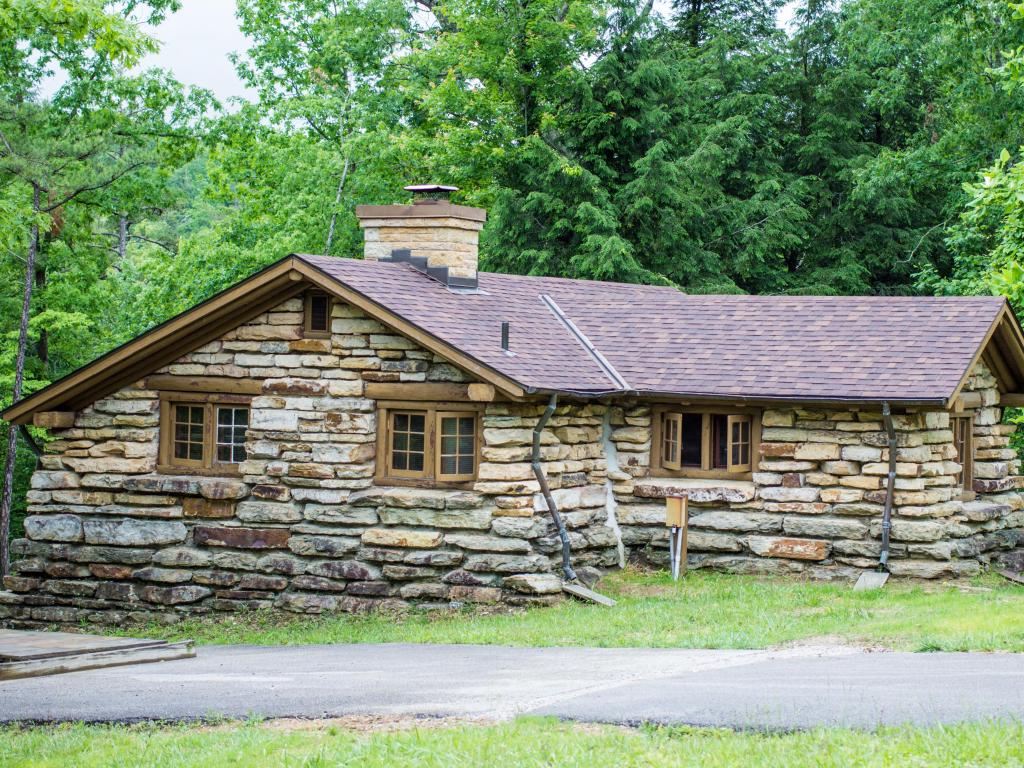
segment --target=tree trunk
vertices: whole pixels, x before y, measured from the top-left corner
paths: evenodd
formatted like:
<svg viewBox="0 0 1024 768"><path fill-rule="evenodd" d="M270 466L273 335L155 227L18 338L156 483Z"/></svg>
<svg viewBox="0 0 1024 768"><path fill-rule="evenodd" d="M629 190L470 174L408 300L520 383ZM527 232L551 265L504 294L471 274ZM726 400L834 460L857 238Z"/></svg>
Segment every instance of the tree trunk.
<svg viewBox="0 0 1024 768"><path fill-rule="evenodd" d="M329 256L331 249L337 221L338 209L346 181L349 168L349 158L347 155L344 161L343 169L336 192L336 196L334 206L330 220L328 232L325 245L324 256Z"/></svg>
<svg viewBox="0 0 1024 768"><path fill-rule="evenodd" d="M125 260L128 242L130 224L127 215L121 214L118 219L117 248L118 263L120 264Z"/></svg>
<svg viewBox="0 0 1024 768"><path fill-rule="evenodd" d="M17 401L20 397L23 384L31 299L35 273L35 264L39 243L39 233L38 218L40 211L40 190L38 184L33 184L33 222L31 227L28 254L25 270L23 301L20 320L18 344L16 358L12 402ZM17 428L12 424L8 424L7 453L5 459L3 488L0 497L0 575L9 574L10 556L9 546L10 536L10 516L13 493L13 484L17 446Z"/></svg>

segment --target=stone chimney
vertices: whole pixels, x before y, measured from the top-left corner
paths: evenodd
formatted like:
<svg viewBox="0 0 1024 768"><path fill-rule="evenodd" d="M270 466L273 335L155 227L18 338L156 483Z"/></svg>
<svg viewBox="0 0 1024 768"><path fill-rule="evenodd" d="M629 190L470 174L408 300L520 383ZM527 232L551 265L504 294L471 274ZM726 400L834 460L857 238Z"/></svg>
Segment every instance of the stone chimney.
<svg viewBox="0 0 1024 768"><path fill-rule="evenodd" d="M412 205L361 205L356 207L356 215L364 232L364 259L369 260L406 261L452 287L475 288L477 279L479 233L486 219L486 210L452 204L448 198L458 187L440 185L412 185L404 188L413 194Z"/></svg>

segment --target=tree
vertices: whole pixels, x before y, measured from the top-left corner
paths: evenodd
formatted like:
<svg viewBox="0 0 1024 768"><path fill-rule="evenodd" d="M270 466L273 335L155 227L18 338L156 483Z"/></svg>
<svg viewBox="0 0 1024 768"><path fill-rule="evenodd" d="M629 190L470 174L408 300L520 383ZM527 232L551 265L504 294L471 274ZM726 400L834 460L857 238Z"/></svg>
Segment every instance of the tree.
<svg viewBox="0 0 1024 768"><path fill-rule="evenodd" d="M67 223L77 218L76 204L96 205L97 197L124 183L135 171L153 164L152 145L179 141L174 120L187 116L193 117L205 107L205 99L187 97L165 76L154 71L130 78L121 72L156 44L138 30L138 23L155 24L178 5L175 0L152 0L144 2L54 4L34 1L5 6L0 25L7 34L0 49L0 69L5 74L0 119L0 179L8 195L28 198L19 209L21 215L8 223L22 234L26 254L11 395L16 400L23 394L34 290L47 288L46 243L59 240ZM7 545L18 432L9 426L0 509L0 571L5 572L10 562ZM49 347L46 325L37 325L36 351L42 380L48 379ZM66 78L53 97L45 101L37 97L38 86L57 66ZM67 318L45 312L53 323Z"/></svg>

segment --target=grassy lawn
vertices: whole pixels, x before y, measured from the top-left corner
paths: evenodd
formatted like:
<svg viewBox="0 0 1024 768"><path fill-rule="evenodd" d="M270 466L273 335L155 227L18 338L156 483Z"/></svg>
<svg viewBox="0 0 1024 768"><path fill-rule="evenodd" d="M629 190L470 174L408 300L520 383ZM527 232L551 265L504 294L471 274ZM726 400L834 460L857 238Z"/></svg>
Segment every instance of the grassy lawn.
<svg viewBox="0 0 1024 768"><path fill-rule="evenodd" d="M817 766L1024 766L1024 725L998 722L926 729L899 728L867 733L842 730L821 730L788 734L763 734L687 728L648 728L635 730L524 718L502 725L464 726L369 733L333 726L291 729L253 723L204 728L177 726L73 726L17 730L0 728L0 761L7 768L63 768L96 768L114 766L189 768L232 766L288 768L330 766L455 768L600 767L698 766L705 768L732 766L799 768Z"/></svg>
<svg viewBox="0 0 1024 768"><path fill-rule="evenodd" d="M152 633L167 637L191 637L201 643L302 644L374 642L463 643L538 646L570 645L705 648L760 648L816 639L916 651L949 650L989 650L1024 651L1024 589L994 576L981 577L966 585L892 582L883 590L854 593L850 586L694 572L675 585L666 574L626 571L608 576L599 587L619 600L617 607L609 609L575 602L511 613L490 608L403 616L291 616L259 612L214 619L184 621L169 627L137 626L120 629L121 634Z"/></svg>

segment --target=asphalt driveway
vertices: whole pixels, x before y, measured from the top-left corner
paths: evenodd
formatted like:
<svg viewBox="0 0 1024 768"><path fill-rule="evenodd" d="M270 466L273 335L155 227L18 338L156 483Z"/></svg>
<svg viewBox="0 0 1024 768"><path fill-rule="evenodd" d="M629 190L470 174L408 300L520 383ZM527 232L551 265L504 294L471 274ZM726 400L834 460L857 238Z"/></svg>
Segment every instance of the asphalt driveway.
<svg viewBox="0 0 1024 768"><path fill-rule="evenodd" d="M576 720L630 724L651 722L746 728L792 729L823 725L871 728L881 725L950 723L996 717L1024 718L1024 654L870 653L844 648L799 648L781 651L726 651L654 649L525 648L388 644L287 647L218 646L200 648L197 658L0 683L0 721L89 721L184 720L211 717L336 717L354 714L457 716L499 720L522 714L552 715Z"/></svg>

